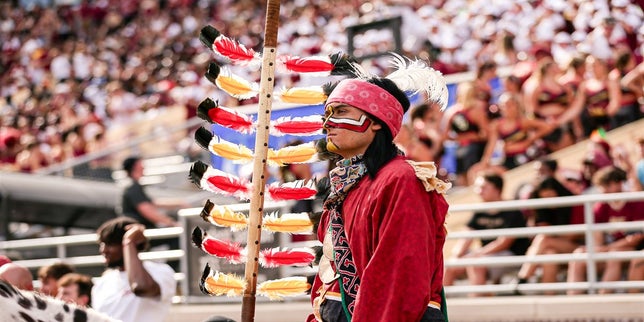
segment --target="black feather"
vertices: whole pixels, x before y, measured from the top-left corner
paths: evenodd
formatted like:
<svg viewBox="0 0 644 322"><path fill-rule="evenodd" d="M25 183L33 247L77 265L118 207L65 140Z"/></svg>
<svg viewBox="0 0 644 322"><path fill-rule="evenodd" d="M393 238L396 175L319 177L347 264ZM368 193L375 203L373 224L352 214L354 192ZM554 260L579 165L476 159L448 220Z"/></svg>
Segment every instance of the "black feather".
<svg viewBox="0 0 644 322"><path fill-rule="evenodd" d="M318 265L319 265L320 260L323 255L323 250L322 246L312 246L311 248L313 251L315 256L314 260L310 263L311 266Z"/></svg>
<svg viewBox="0 0 644 322"><path fill-rule="evenodd" d="M214 206L214 202L213 204L209 199L206 202L206 203L202 209L200 216L204 221L209 222L210 213L212 210Z"/></svg>
<svg viewBox="0 0 644 322"><path fill-rule="evenodd" d="M209 115L210 110L218 107L218 101L214 101L209 98L205 98L199 105L197 109L197 116L202 119L210 123L213 123Z"/></svg>
<svg viewBox="0 0 644 322"><path fill-rule="evenodd" d="M325 139L319 139L315 141L315 148L318 155L319 160L336 160L341 159L339 155L332 152L328 151L326 144L327 143Z"/></svg>
<svg viewBox="0 0 644 322"><path fill-rule="evenodd" d="M200 32L199 38L202 44L211 49L214 42L216 38L220 36L221 34L217 29L209 25L204 27L203 27Z"/></svg>
<svg viewBox="0 0 644 322"><path fill-rule="evenodd" d="M218 64L211 62L205 75L205 76L211 83L216 84L215 82L219 75L221 70Z"/></svg>
<svg viewBox="0 0 644 322"><path fill-rule="evenodd" d="M334 67L331 72L331 75L343 75L352 77L356 77L355 69L353 63L357 63L357 60L353 57L347 54L340 52L329 55L330 60Z"/></svg>
<svg viewBox="0 0 644 322"><path fill-rule="evenodd" d="M192 241L193 243L196 247L201 249L201 246L203 241L204 233L199 227L195 227L193 230L192 235Z"/></svg>
<svg viewBox="0 0 644 322"><path fill-rule="evenodd" d="M211 269L209 265L210 264L206 264L200 280L199 286L202 293L208 295L212 295L207 290L205 286L206 280L209 277Z"/></svg>
<svg viewBox="0 0 644 322"><path fill-rule="evenodd" d="M201 147L206 150L208 150L209 144L213 137L213 134L207 129L202 126L198 128L195 132L195 142Z"/></svg>
<svg viewBox="0 0 644 322"><path fill-rule="evenodd" d="M201 187L200 183L203 176L207 170L208 169L208 165L199 160L194 163L193 164L189 172L189 177L192 183L196 185L201 188Z"/></svg>

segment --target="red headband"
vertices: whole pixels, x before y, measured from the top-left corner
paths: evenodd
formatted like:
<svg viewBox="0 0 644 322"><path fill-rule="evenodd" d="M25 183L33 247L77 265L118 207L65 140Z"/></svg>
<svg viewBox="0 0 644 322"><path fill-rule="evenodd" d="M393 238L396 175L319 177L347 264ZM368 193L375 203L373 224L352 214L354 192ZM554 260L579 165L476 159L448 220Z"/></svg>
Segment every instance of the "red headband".
<svg viewBox="0 0 644 322"><path fill-rule="evenodd" d="M350 105L370 114L384 122L391 132L392 136L396 137L401 127L403 115L403 108L399 101L387 91L377 85L358 79L345 79L338 84L329 96L325 105L332 103L341 103Z"/></svg>

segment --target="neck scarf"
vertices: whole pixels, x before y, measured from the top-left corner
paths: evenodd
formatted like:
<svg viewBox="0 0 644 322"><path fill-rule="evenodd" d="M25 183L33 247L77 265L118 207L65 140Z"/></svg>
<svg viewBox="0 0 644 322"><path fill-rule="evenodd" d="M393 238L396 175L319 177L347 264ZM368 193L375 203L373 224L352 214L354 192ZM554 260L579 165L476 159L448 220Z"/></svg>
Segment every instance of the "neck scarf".
<svg viewBox="0 0 644 322"><path fill-rule="evenodd" d="M331 192L324 206L329 213L331 219L330 224L329 231L332 235L334 254L334 260L337 272L340 274L340 286L344 309L350 322L355 306L355 300L358 291L360 280L352 256L347 239L341 214L341 210L342 204L352 187L368 172L361 155L349 159L345 159L337 163L337 167L330 171Z"/></svg>

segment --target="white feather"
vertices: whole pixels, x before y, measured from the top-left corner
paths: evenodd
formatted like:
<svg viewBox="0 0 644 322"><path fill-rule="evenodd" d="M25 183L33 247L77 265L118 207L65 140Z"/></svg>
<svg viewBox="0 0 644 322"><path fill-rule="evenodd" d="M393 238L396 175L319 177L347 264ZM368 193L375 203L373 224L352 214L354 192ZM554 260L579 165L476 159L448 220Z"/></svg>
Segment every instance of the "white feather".
<svg viewBox="0 0 644 322"><path fill-rule="evenodd" d="M419 92L424 91L427 95L428 100L436 103L440 105L442 111L446 108L448 99L448 92L446 83L441 73L428 66L425 62L417 59L413 60L394 53L392 53L392 57L391 63L396 70L386 77L393 81L403 91Z"/></svg>

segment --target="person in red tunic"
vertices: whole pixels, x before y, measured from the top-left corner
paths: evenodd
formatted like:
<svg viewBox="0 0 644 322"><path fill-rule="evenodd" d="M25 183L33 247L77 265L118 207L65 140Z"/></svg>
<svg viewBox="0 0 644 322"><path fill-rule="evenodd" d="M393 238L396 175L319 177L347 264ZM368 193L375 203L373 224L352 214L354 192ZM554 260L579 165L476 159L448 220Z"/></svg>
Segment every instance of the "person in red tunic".
<svg viewBox="0 0 644 322"><path fill-rule="evenodd" d="M450 185L436 178L436 169L433 163L416 163L402 156L392 141L400 129L403 116L410 104L405 93L388 78L369 77L342 80L331 91L325 106L326 149L340 156L339 160L329 174L330 193L325 202L317 234L324 247L320 267L311 292L313 312L306 321L446 321L445 304L442 299L443 253L446 231L444 224L448 206L443 194Z"/></svg>

